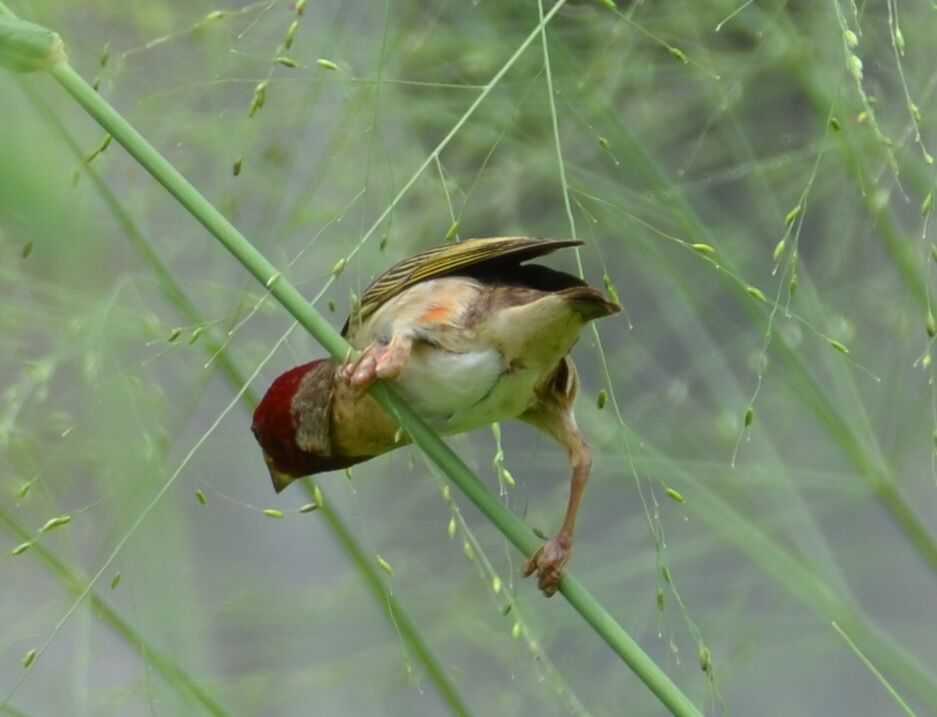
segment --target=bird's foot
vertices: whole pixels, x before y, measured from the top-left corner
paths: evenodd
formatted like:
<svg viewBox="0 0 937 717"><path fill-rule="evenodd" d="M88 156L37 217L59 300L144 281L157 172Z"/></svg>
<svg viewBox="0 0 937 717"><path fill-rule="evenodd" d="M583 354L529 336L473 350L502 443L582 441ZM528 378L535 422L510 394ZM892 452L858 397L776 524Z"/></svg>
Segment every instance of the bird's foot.
<svg viewBox="0 0 937 717"><path fill-rule="evenodd" d="M409 355L409 351L402 347L400 343L393 341L387 344L373 342L365 348L355 361L343 364L340 369L340 376L351 387L361 391L367 390L377 379L393 379L399 377Z"/></svg>
<svg viewBox="0 0 937 717"><path fill-rule="evenodd" d="M368 388L377 379L376 368L381 346L373 343L364 349L356 359L342 364L339 370L339 374L342 380L351 387L361 390Z"/></svg>
<svg viewBox="0 0 937 717"><path fill-rule="evenodd" d="M567 564L572 556L574 549L572 537L562 532L540 546L522 568L523 577L531 576L536 571L538 578L538 585L546 597L550 597L556 592L565 573Z"/></svg>

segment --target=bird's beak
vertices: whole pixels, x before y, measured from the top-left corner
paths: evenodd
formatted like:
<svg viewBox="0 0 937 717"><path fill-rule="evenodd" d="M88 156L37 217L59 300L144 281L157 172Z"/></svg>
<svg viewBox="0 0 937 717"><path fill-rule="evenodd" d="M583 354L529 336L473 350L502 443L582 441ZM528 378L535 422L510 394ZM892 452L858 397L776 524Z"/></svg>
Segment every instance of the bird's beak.
<svg viewBox="0 0 937 717"><path fill-rule="evenodd" d="M280 493L295 480L295 478L280 471L276 467L271 457L264 451L264 458L267 465L272 482L276 493Z"/></svg>

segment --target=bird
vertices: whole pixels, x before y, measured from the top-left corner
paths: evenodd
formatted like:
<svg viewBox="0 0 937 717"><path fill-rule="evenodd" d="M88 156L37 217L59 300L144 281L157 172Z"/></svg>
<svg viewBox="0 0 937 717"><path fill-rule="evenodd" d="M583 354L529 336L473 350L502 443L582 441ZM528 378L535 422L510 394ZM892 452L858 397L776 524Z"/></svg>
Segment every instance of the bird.
<svg viewBox="0 0 937 717"><path fill-rule="evenodd" d="M575 421L574 406L579 388L578 372L569 354L586 323L618 313L621 307L574 275L528 261L584 242L578 240L525 237L495 237L463 240L422 251L393 266L368 286L346 320L341 333L358 353L341 361L326 357L297 366L276 378L253 413L252 431L261 447L275 489L278 493L299 477L350 467L409 443L409 439L366 390L377 380L387 381L440 435L453 435L510 419L519 419L553 438L567 451L571 472L569 499L561 529L534 552L522 567L524 577L537 573L538 586L547 597L556 593L573 552L576 518L592 466L592 453Z"/></svg>

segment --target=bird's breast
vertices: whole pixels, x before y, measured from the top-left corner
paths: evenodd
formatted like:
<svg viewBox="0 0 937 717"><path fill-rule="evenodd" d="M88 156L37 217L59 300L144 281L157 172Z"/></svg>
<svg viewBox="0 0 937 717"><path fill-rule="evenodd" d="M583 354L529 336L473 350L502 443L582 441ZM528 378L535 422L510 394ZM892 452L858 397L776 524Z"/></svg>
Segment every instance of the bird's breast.
<svg viewBox="0 0 937 717"><path fill-rule="evenodd" d="M430 344L416 345L406 368L393 384L420 415L438 430L445 433L455 433L469 430L493 422L513 418L523 413L532 401L534 388L539 377L538 373L518 366L512 367L499 349L490 346L467 352L454 353Z"/></svg>

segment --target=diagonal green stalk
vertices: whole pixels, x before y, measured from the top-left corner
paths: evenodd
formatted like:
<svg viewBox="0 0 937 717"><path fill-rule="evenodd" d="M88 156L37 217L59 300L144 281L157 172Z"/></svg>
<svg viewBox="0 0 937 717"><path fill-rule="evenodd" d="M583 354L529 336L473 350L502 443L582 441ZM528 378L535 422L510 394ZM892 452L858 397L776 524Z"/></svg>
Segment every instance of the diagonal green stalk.
<svg viewBox="0 0 937 717"><path fill-rule="evenodd" d="M403 607L387 587L374 563L328 500L318 508L340 544L362 574L364 580L410 650L416 657L455 715L471 715L467 704ZM189 323L200 326L204 321L200 313L111 190L92 167L88 166L85 170L103 201L123 228L130 241L152 270L161 291ZM107 602L92 591L89 596L97 613L131 646L149 657L153 652L143 638L111 608L101 609ZM247 379L224 348L224 343L210 328L202 345L218 365L234 390L239 391ZM28 83L22 83L21 88L36 108L57 130L66 143L79 159L83 156L80 146L41 97ZM37 552L51 570L62 579L71 592L80 595L81 589L75 590L77 580L65 564L47 549ZM156 666L170 683L184 672L164 657ZM256 395L248 388L243 391L243 404L251 412L257 402ZM0 521L24 541L30 537L17 530L7 515L0 515ZM301 483L310 499L314 499L313 487L307 483ZM189 689L201 702L204 692ZM212 704L203 702L209 711L214 711ZM190 689L189 680L184 680L181 685Z"/></svg>
<svg viewBox="0 0 937 717"><path fill-rule="evenodd" d="M89 597L93 613L109 624L113 630L129 644L146 656L147 663L171 684L180 685L212 715L226 715L230 713L223 707L170 657L142 637L108 602L98 595L91 593ZM30 552L37 554L66 588L75 596L81 595L87 584L87 579L75 573L59 558L39 541L30 546ZM30 541L36 536L6 512L0 512L0 523L21 540Z"/></svg>
<svg viewBox="0 0 937 717"><path fill-rule="evenodd" d="M88 85L67 62L61 62L50 71L66 91L107 131L241 263L334 358L343 360L351 349L344 339L243 235L113 108ZM414 411L385 384L377 384L372 392L384 409L394 416L415 442L449 477L452 481L524 555L530 555L540 543L535 535L494 496L463 462ZM626 663L674 715L700 717L698 709L571 573L566 575L559 590L596 632Z"/></svg>

